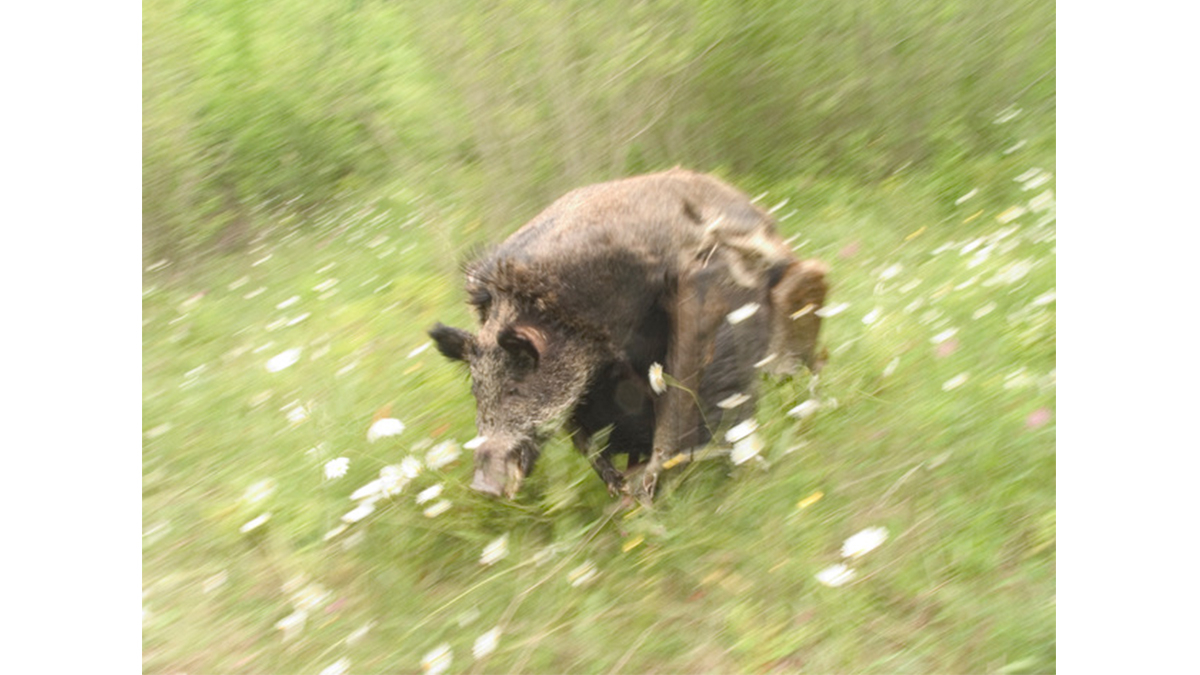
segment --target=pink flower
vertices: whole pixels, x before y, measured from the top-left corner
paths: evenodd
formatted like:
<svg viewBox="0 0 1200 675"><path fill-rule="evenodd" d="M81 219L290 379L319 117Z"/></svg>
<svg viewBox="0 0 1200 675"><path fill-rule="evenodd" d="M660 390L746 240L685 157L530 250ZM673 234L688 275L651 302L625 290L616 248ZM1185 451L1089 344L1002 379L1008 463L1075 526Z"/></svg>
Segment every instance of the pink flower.
<svg viewBox="0 0 1200 675"><path fill-rule="evenodd" d="M1026 419L1026 428L1031 429L1039 428L1049 422L1052 418L1053 414L1047 407L1040 407L1028 415Z"/></svg>

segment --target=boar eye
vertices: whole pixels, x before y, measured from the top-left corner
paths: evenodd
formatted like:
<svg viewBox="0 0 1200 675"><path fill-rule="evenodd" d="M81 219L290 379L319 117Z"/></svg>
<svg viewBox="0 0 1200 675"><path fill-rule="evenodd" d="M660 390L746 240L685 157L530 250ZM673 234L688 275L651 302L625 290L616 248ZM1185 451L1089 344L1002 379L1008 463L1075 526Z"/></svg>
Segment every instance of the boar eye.
<svg viewBox="0 0 1200 675"><path fill-rule="evenodd" d="M499 333L498 343L515 361L518 366L523 369L532 369L537 366L539 355L537 350L533 343L519 334L511 327Z"/></svg>

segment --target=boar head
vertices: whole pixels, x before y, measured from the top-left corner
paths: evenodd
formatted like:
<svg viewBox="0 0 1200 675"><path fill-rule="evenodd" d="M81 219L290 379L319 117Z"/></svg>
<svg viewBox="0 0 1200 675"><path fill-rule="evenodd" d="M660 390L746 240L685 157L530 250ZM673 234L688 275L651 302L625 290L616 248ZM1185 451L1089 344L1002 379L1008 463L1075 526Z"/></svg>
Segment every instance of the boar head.
<svg viewBox="0 0 1200 675"><path fill-rule="evenodd" d="M493 312L477 334L439 324L429 331L439 351L449 359L464 362L468 365L477 406L476 428L483 441L474 451L474 475L471 488L491 495L513 497L524 479L532 470L543 442L562 422L580 400L597 362L590 345L562 328L510 311Z"/></svg>

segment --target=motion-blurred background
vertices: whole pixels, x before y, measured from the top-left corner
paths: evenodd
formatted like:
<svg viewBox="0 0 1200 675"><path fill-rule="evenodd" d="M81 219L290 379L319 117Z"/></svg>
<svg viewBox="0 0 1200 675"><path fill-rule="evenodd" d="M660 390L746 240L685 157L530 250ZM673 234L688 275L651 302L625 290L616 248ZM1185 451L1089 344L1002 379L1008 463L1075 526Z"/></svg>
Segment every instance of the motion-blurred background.
<svg viewBox="0 0 1200 675"><path fill-rule="evenodd" d="M1031 0L482 2L382 0L145 0L143 6L142 661L146 673L740 672L993 673L1052 672L1056 666L1056 408L1055 5ZM465 371L430 350L425 330L437 321L470 328L459 265L479 247L502 239L571 187L679 165L716 174L758 199L800 256L822 258L832 269L823 338L831 357L820 381L763 382L754 456L687 464L664 482L654 509L619 510L587 463L562 437L552 440L516 501L487 500L469 490L474 407Z"/></svg>

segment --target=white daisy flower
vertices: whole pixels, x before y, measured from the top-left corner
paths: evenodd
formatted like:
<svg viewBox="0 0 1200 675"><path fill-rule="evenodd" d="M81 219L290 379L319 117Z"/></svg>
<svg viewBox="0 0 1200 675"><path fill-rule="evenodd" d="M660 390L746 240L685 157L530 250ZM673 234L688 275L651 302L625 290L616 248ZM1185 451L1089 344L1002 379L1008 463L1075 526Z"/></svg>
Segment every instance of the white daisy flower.
<svg viewBox="0 0 1200 675"><path fill-rule="evenodd" d="M495 627L479 636L473 646L472 653L476 659L481 659L495 651L501 633L499 627Z"/></svg>
<svg viewBox="0 0 1200 675"><path fill-rule="evenodd" d="M726 319L730 324L737 324L754 315L760 309L760 304L752 302L744 305L736 310L727 314Z"/></svg>
<svg viewBox="0 0 1200 675"><path fill-rule="evenodd" d="M973 319L979 319L995 310L997 306L995 302L989 302L976 310L972 315Z"/></svg>
<svg viewBox="0 0 1200 675"><path fill-rule="evenodd" d="M793 408L786 413L790 416L802 420L812 416L820 409L821 405L819 401L815 399L808 399Z"/></svg>
<svg viewBox="0 0 1200 675"><path fill-rule="evenodd" d="M725 440L730 443L735 443L753 433L757 428L757 423L752 417L736 425L728 430L725 435Z"/></svg>
<svg viewBox="0 0 1200 675"><path fill-rule="evenodd" d="M866 528L846 539L842 548L842 557L857 558L881 545L888 538L888 530L883 527Z"/></svg>
<svg viewBox="0 0 1200 675"><path fill-rule="evenodd" d="M350 666L350 660L347 658L342 658L332 664L321 671L319 675L345 675Z"/></svg>
<svg viewBox="0 0 1200 675"><path fill-rule="evenodd" d="M295 364L299 359L301 352L301 348L293 348L284 351L267 361L266 368L269 372L278 372Z"/></svg>
<svg viewBox="0 0 1200 675"><path fill-rule="evenodd" d="M240 532L247 533L259 527L267 522L272 515L269 511L258 516L247 522L240 527Z"/></svg>
<svg viewBox="0 0 1200 675"><path fill-rule="evenodd" d="M820 317L825 318L833 317L849 308L849 304L844 302L828 307L823 307L815 311L815 314Z"/></svg>
<svg viewBox="0 0 1200 675"><path fill-rule="evenodd" d="M662 394L666 389L666 385L662 365L656 362L650 366L648 375L651 387L656 394Z"/></svg>
<svg viewBox="0 0 1200 675"><path fill-rule="evenodd" d="M346 523L354 523L359 521L371 514L375 509L374 501L368 501L360 504L356 507L342 516L341 520Z"/></svg>
<svg viewBox="0 0 1200 675"><path fill-rule="evenodd" d="M368 442L374 442L378 439L397 435L404 431L405 426L400 420L393 418L383 418L374 422L369 429L367 435Z"/></svg>
<svg viewBox="0 0 1200 675"><path fill-rule="evenodd" d="M422 670L431 675L440 675L448 669L452 661L452 652L449 644L443 643L426 654L422 659L421 664Z"/></svg>
<svg viewBox="0 0 1200 675"><path fill-rule="evenodd" d="M442 499L432 504L423 511L424 516L428 518L434 518L444 513L450 509L451 505L449 501Z"/></svg>
<svg viewBox="0 0 1200 675"><path fill-rule="evenodd" d="M303 630L307 617L307 612L302 610L298 610L278 621L274 626L283 632L283 641L288 642L295 638Z"/></svg>
<svg viewBox="0 0 1200 675"><path fill-rule="evenodd" d="M458 459L461 454L456 443L452 441L443 441L432 448L426 453L425 460L425 464L428 468L436 470L453 462Z"/></svg>
<svg viewBox="0 0 1200 675"><path fill-rule="evenodd" d="M568 581L572 587L577 587L583 585L594 579L597 575L597 570L594 562L588 560L568 573Z"/></svg>
<svg viewBox="0 0 1200 675"><path fill-rule="evenodd" d="M485 546L480 559L480 563L484 565L491 565L508 555L508 550L507 544L509 535L505 534L494 540Z"/></svg>
<svg viewBox="0 0 1200 675"><path fill-rule="evenodd" d="M443 484L439 483L419 492L416 498L416 504L423 504L439 497L443 490Z"/></svg>
<svg viewBox="0 0 1200 675"><path fill-rule="evenodd" d="M350 460L345 457L339 457L325 462L324 469L325 478L330 480L342 477L347 473Z"/></svg>
<svg viewBox="0 0 1200 675"><path fill-rule="evenodd" d="M482 436L478 436L470 440L463 444L463 448L468 450L472 450L476 449L481 446L487 441L487 437Z"/></svg>
<svg viewBox="0 0 1200 675"><path fill-rule="evenodd" d="M730 409L738 407L742 405L750 400L750 396L744 393L737 393L723 399L715 404L722 409Z"/></svg>
<svg viewBox="0 0 1200 675"><path fill-rule="evenodd" d="M753 368L761 368L777 358L777 354L773 353L767 354L767 356L753 364Z"/></svg>
<svg viewBox="0 0 1200 675"><path fill-rule="evenodd" d="M765 446L757 433L752 433L734 442L732 450L730 454L731 460L735 465L740 465L760 455Z"/></svg>
<svg viewBox="0 0 1200 675"><path fill-rule="evenodd" d="M950 328L934 336L930 340L930 344L940 344L953 337L957 334L958 330L957 328Z"/></svg>
<svg viewBox="0 0 1200 675"><path fill-rule="evenodd" d="M969 375L964 372L946 381L942 386L942 391L950 391L957 388L967 382Z"/></svg>
<svg viewBox="0 0 1200 675"><path fill-rule="evenodd" d="M822 570L814 576L821 584L831 587L837 587L843 585L855 577L855 571L843 564L836 564Z"/></svg>

